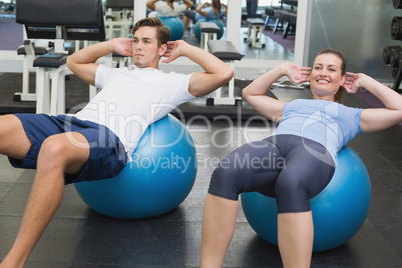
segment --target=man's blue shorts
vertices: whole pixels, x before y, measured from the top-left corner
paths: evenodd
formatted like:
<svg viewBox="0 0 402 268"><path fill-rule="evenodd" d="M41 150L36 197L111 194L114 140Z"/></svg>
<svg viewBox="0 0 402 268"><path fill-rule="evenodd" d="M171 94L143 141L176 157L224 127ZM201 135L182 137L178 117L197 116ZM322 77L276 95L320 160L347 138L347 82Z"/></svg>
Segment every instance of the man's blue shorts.
<svg viewBox="0 0 402 268"><path fill-rule="evenodd" d="M50 116L43 114L15 114L21 122L26 133L32 144L24 160L9 158L10 162L14 167L21 168L36 169L38 154L44 140L50 136L68 132L77 132L82 134L87 140L90 146L90 154L88 160L82 170L79 174L65 174L65 184L75 183L82 181L97 180L115 177L124 167L128 162L128 158L123 145L115 134L106 127L89 121L83 121L71 116L64 115L54 116Z"/></svg>

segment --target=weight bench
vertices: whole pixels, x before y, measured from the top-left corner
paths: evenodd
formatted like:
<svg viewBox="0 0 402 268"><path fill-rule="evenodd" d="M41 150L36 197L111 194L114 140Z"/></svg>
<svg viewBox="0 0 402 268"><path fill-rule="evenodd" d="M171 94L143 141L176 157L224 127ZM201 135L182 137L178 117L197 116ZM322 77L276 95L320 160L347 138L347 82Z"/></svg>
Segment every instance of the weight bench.
<svg viewBox="0 0 402 268"><path fill-rule="evenodd" d="M36 86L37 96L36 113L45 113L55 115L65 113L65 103L64 99L65 95L65 77L69 72L66 62L68 54L64 53L59 53L51 52L39 57L34 61L33 66L38 68L36 74Z"/></svg>
<svg viewBox="0 0 402 268"><path fill-rule="evenodd" d="M201 33L200 48L205 50L208 51L208 41L213 40L217 40L217 34L220 33L221 30L217 24L213 22L200 22L199 25Z"/></svg>
<svg viewBox="0 0 402 268"><path fill-rule="evenodd" d="M297 18L297 14L298 13L285 10L275 10L275 14L276 20L273 31L274 35L278 29L279 25L280 21L281 22L283 30L282 38L286 39L288 34L294 34L296 26Z"/></svg>
<svg viewBox="0 0 402 268"><path fill-rule="evenodd" d="M54 47L52 51L44 55L37 57L33 62L33 66L37 67L36 76L36 92L37 96L36 112L54 115L65 113L65 75L71 73L66 64L68 54L64 49L65 40L86 40L101 41L105 40L105 34L103 16L102 4L101 0L59 1L56 3L52 0L18 0L16 15L16 23L24 24L28 39L54 39Z"/></svg>
<svg viewBox="0 0 402 268"><path fill-rule="evenodd" d="M34 43L29 40L25 40L23 45L17 49L17 55L23 55L23 71L22 92L15 92L13 100L16 101L36 101L37 97L36 98L36 93L30 93L29 88L29 74L31 69L33 69L33 62L35 57L39 56L44 55L48 53L48 49L44 47L36 47Z"/></svg>
<svg viewBox="0 0 402 268"><path fill-rule="evenodd" d="M234 70L234 60L241 60L242 56L230 41L220 40L208 40L208 46L211 54L212 54L223 61L228 62L230 67ZM221 87L215 91L215 97L207 97L207 105L237 105L241 106L242 102L242 98L235 98L234 95L234 77L229 81L228 90L228 97L222 97Z"/></svg>
<svg viewBox="0 0 402 268"><path fill-rule="evenodd" d="M245 37L245 41L250 42L249 46L254 47L260 48L264 48L265 44L262 43L263 37L263 29L265 25L265 21L259 18L249 18L248 20L247 18L248 26L248 34L246 38Z"/></svg>
<svg viewBox="0 0 402 268"><path fill-rule="evenodd" d="M275 10L269 8L265 8L265 12L266 16L263 29L268 29L266 28L273 26L271 27L275 26L270 24L270 20L272 19L276 21L275 14Z"/></svg>

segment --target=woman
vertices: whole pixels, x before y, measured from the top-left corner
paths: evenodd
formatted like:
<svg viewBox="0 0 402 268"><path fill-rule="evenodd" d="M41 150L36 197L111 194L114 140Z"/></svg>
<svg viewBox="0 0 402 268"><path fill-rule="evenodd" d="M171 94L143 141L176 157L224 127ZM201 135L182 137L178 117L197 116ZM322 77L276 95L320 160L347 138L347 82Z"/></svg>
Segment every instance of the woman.
<svg viewBox="0 0 402 268"><path fill-rule="evenodd" d="M272 135L264 140L243 145L224 158L213 174L204 207L201 250L201 267L221 267L227 249L234 233L238 207L238 195L242 192L256 191L275 198L278 206L278 244L284 267L310 267L314 230L311 209L309 199L320 192L330 181L335 169L335 158L339 150L357 134L385 129L402 121L402 96L368 76L363 74L345 73L345 60L340 52L332 49L325 49L319 53L315 60L313 68L305 68L289 63L278 66L257 79L243 90L243 96L257 111L272 120L280 123ZM295 100L288 103L266 96L266 92L274 82L285 75L294 83L309 81L314 100ZM344 91L355 93L360 88L364 88L382 101L386 108L370 109L351 108L340 104ZM262 161L270 157L272 163L282 163L275 166Z"/></svg>
<svg viewBox="0 0 402 268"><path fill-rule="evenodd" d="M194 3L192 1L188 0L183 0L183 4L179 4L177 0L149 0L146 5L149 9L153 11L148 14L148 17L177 17L188 9L192 7Z"/></svg>
<svg viewBox="0 0 402 268"><path fill-rule="evenodd" d="M187 29L190 19L192 20L194 24L200 19L202 18L211 19L222 19L222 18L227 12L227 6L223 4L221 4L220 0L212 0L212 2L211 3L205 2L197 6L196 10L189 10L185 11L183 19L184 29Z"/></svg>

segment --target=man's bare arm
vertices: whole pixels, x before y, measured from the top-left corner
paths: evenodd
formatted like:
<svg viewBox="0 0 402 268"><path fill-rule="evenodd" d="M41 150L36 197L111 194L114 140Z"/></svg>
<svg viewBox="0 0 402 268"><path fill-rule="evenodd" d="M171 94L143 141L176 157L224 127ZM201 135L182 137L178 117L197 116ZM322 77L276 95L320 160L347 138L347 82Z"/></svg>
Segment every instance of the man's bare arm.
<svg viewBox="0 0 402 268"><path fill-rule="evenodd" d="M98 59L111 53L115 51L125 56L132 56L131 43L131 38L117 38L107 41L98 43L87 47L71 55L67 59L67 64L71 71L73 72L84 81L92 85L96 84L95 83L95 76L98 65L96 62Z"/></svg>
<svg viewBox="0 0 402 268"><path fill-rule="evenodd" d="M181 56L185 56L202 67L206 72L198 72L192 75L190 81L189 90L190 94L197 97L206 95L220 87L228 83L235 73L228 65L213 55L202 49L188 44L181 40L169 42L167 43L169 48L167 52L164 56L169 57L161 62L168 63L176 59Z"/></svg>

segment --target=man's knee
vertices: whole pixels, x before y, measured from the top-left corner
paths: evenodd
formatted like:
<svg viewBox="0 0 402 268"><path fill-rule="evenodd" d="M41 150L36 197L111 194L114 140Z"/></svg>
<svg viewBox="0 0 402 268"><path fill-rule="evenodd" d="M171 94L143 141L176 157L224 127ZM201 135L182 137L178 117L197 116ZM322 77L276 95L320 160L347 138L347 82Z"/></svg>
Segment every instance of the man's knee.
<svg viewBox="0 0 402 268"><path fill-rule="evenodd" d="M50 165L59 165L65 162L66 156L66 152L68 149L68 147L65 141L60 139L56 136L51 136L47 138L46 138L42 144L40 151L39 150L38 160L41 160L41 164Z"/></svg>
<svg viewBox="0 0 402 268"><path fill-rule="evenodd" d="M59 134L48 137L42 144L38 157L38 167L44 167L48 169L57 168L62 168L64 173L70 174L74 174L80 171L88 159L90 152L89 144L81 133L70 132L69 133ZM73 137L73 140L70 138Z"/></svg>
<svg viewBox="0 0 402 268"><path fill-rule="evenodd" d="M0 117L0 153L17 159L23 159L28 151L32 144L32 143L28 137L20 120L14 115L4 115Z"/></svg>

